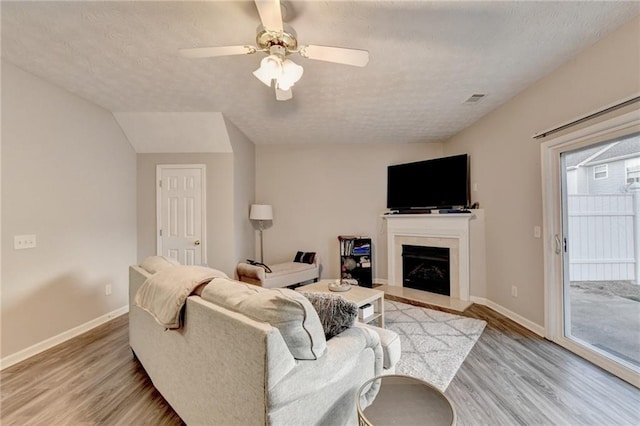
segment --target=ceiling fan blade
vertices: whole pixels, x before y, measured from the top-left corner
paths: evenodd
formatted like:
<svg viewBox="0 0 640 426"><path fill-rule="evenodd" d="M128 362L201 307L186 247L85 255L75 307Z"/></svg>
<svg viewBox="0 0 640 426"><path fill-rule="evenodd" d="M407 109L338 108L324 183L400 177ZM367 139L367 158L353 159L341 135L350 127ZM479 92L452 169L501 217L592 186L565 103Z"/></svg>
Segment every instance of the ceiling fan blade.
<svg viewBox="0 0 640 426"><path fill-rule="evenodd" d="M303 46L299 49L299 54L305 58L349 65L361 67L366 66L369 60L369 52L365 50L354 49L335 47L311 45Z"/></svg>
<svg viewBox="0 0 640 426"><path fill-rule="evenodd" d="M279 101L285 101L291 99L292 99L292 89L284 90L279 89L276 87L275 91L276 95L276 99Z"/></svg>
<svg viewBox="0 0 640 426"><path fill-rule="evenodd" d="M283 32L283 24L280 0L255 0L255 2L262 24L267 30L275 32Z"/></svg>
<svg viewBox="0 0 640 426"><path fill-rule="evenodd" d="M254 54L257 50L255 47L246 45L242 46L238 45L239 46L225 46L213 47L191 48L178 49L181 55L187 58L202 58L248 54Z"/></svg>

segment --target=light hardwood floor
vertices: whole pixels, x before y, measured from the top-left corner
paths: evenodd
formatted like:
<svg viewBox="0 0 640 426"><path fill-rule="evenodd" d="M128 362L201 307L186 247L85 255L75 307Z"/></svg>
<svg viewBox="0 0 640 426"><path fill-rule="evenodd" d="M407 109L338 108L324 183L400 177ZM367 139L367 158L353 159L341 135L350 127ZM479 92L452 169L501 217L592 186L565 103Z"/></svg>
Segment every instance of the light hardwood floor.
<svg viewBox="0 0 640 426"><path fill-rule="evenodd" d="M464 314L487 321L488 325L446 391L458 412L458 425L569 425L640 425L640 391L556 345L539 337L486 307L473 305ZM133 358L128 346L128 319L125 315L87 333L3 371L0 375L1 397L1 425L178 425L183 423L154 388L139 363Z"/></svg>

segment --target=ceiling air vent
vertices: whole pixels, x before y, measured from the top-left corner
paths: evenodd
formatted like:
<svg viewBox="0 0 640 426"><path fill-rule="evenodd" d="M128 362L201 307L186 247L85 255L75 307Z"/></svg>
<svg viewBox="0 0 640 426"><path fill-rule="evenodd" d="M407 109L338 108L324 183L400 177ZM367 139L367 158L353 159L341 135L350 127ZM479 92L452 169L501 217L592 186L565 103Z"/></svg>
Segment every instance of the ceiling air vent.
<svg viewBox="0 0 640 426"><path fill-rule="evenodd" d="M476 103L486 96L485 94L472 94L468 99L463 102L463 103L468 104L472 103Z"/></svg>

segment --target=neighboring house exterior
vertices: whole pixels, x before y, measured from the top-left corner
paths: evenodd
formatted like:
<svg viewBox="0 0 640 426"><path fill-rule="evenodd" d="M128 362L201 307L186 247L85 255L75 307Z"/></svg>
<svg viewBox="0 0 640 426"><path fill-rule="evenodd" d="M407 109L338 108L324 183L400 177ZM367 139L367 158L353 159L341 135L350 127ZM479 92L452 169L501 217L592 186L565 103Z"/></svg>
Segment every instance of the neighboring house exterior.
<svg viewBox="0 0 640 426"><path fill-rule="evenodd" d="M630 138L574 153L568 154L565 163L567 170L567 186L569 195L580 194L587 194L594 195L628 193L632 183L640 184L640 134Z"/></svg>

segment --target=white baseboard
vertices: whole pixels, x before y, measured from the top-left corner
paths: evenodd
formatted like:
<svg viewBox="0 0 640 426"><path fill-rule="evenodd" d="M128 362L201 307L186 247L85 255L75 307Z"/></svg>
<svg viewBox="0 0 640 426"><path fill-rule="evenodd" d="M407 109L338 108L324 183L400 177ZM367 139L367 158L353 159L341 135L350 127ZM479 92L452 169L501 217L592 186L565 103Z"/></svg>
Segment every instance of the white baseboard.
<svg viewBox="0 0 640 426"><path fill-rule="evenodd" d="M375 278L374 280L373 278L373 283L385 285L388 285L388 281L387 279L379 278Z"/></svg>
<svg viewBox="0 0 640 426"><path fill-rule="evenodd" d="M126 305L122 307L78 326L38 343L20 351L0 359L0 371L44 351L73 338L128 312L130 307Z"/></svg>
<svg viewBox="0 0 640 426"><path fill-rule="evenodd" d="M471 296L470 300L475 303L486 306L505 316L515 322L542 337L545 337L545 327L535 323L492 301L485 298Z"/></svg>

